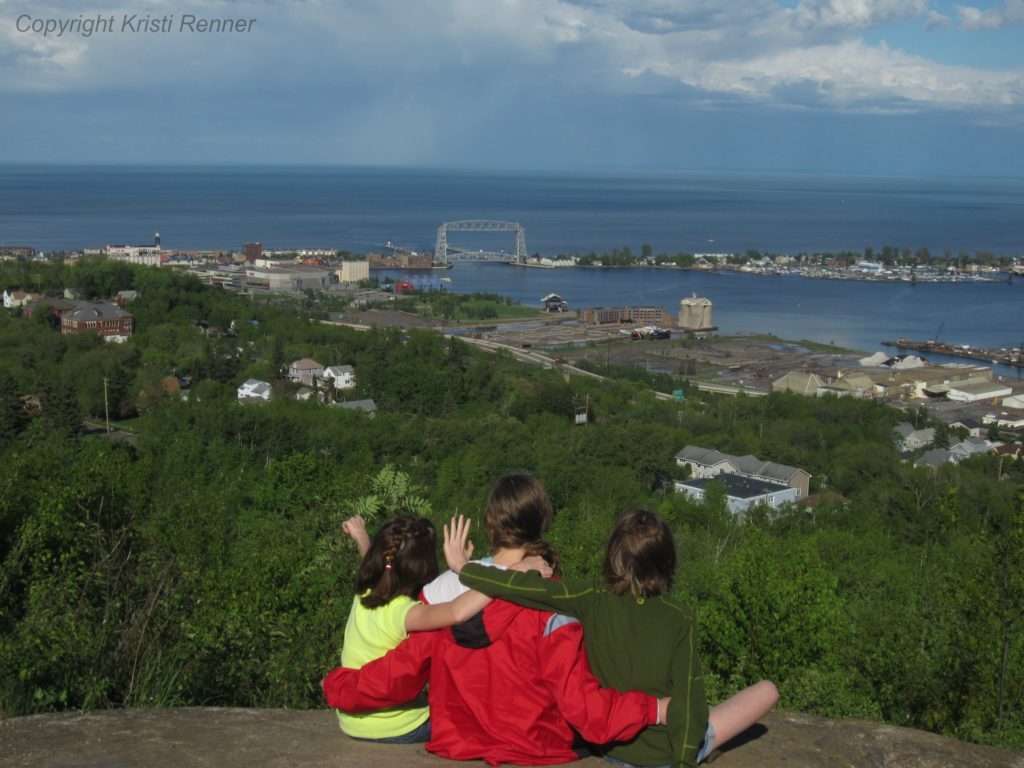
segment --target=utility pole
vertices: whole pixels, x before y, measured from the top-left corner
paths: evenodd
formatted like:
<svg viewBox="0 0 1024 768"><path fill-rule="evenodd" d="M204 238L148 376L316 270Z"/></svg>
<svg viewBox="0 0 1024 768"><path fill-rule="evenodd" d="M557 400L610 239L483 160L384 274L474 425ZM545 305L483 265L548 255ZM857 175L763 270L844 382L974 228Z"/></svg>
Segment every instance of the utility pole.
<svg viewBox="0 0 1024 768"><path fill-rule="evenodd" d="M105 375L103 379L104 391L104 405L105 411L106 433L109 435L111 431L110 425L108 395L108 380Z"/></svg>

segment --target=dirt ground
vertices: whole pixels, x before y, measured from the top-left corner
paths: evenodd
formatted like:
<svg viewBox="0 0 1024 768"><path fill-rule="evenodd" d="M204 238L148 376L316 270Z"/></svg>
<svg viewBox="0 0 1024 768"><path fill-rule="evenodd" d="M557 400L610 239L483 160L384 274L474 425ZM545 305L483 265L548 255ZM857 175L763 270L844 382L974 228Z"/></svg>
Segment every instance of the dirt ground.
<svg viewBox="0 0 1024 768"><path fill-rule="evenodd" d="M498 327L480 333L483 338L513 346L540 350L573 363L588 360L598 365L607 364L646 368L651 371L691 376L703 380L767 390L771 382L796 369L809 370L834 376L838 368L855 366L864 353L818 344L786 341L770 336L698 337L678 335L670 339L634 341L616 327L604 328L589 327L572 322L542 327Z"/></svg>

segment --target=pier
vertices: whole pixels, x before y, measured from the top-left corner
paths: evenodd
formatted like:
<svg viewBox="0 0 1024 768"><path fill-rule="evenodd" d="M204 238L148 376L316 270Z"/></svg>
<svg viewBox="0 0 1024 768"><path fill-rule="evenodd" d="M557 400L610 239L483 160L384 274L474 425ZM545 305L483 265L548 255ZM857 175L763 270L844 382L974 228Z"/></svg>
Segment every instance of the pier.
<svg viewBox="0 0 1024 768"><path fill-rule="evenodd" d="M901 337L894 341L882 341L884 346L936 354L1011 366L1018 368L1024 368L1024 349L1019 347L1010 349L1002 348L994 348L972 347L968 345L952 345L931 340L925 341L915 341Z"/></svg>

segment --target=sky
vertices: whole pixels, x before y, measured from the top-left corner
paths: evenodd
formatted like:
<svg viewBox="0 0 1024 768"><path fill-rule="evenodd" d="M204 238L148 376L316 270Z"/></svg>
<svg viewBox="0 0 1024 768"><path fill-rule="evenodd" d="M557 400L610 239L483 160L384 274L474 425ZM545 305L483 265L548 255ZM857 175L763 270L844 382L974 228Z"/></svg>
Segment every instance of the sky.
<svg viewBox="0 0 1024 768"><path fill-rule="evenodd" d="M872 175L1024 177L1024 0L961 3L915 0L380 0L0 0L0 163L256 163L378 165L508 169L607 169L748 171ZM245 31L199 31L205 19L253 19Z"/></svg>

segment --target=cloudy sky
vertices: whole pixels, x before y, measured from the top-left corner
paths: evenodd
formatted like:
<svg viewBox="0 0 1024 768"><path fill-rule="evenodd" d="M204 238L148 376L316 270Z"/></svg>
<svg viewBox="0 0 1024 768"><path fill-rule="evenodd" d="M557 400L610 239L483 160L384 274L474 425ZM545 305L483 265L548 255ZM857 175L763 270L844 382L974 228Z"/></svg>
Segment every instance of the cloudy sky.
<svg viewBox="0 0 1024 768"><path fill-rule="evenodd" d="M270 162L502 168L607 168L747 170L904 175L1024 175L1024 0L964 3L923 0L286 0L0 0L0 162ZM180 28L189 13L199 19L255 19L250 32L202 32ZM85 34L88 21L112 18L107 27ZM166 30L144 31L147 16L154 27L167 16Z"/></svg>

